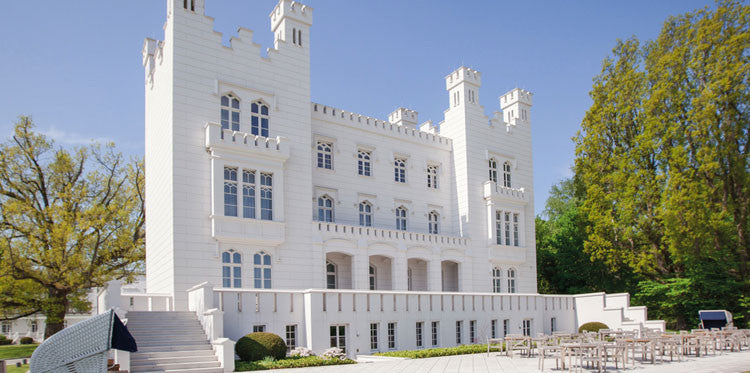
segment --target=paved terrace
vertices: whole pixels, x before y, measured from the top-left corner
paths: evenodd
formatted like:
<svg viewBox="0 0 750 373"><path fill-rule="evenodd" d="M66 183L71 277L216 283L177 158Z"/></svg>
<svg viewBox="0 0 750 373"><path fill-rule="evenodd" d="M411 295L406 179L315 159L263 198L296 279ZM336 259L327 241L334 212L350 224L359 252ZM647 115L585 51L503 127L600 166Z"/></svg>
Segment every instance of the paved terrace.
<svg viewBox="0 0 750 373"><path fill-rule="evenodd" d="M437 373L481 373L538 372L538 358L507 357L499 353L452 356L420 359L391 361L323 367L273 370L278 373L301 373L305 372L324 373L347 373L351 372L384 373L410 373L414 372ZM607 366L607 372L622 372L643 373L660 372L697 373L720 372L725 373L750 371L750 349L740 352L728 352L718 355L710 355L706 357L688 357L679 362L667 362L654 364L637 362L634 367L631 363L626 369L615 370L613 363ZM556 364L553 359L548 359L545 363L545 372L563 372L558 369L548 369ZM595 369L589 369L588 372L595 372Z"/></svg>

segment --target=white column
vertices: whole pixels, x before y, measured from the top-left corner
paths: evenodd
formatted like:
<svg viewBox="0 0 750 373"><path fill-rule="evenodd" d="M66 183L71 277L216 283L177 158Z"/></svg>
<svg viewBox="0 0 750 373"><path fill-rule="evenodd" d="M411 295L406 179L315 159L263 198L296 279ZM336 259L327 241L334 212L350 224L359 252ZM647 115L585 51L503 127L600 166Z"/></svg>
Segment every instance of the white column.
<svg viewBox="0 0 750 373"><path fill-rule="evenodd" d="M391 268L392 274L392 290L408 290L408 286L407 269L408 268L406 256L405 255L406 249L404 245L399 245L398 252L400 253L393 259Z"/></svg>
<svg viewBox="0 0 750 373"><path fill-rule="evenodd" d="M366 247L366 242L362 240L357 240L357 247L355 251L355 255L351 257L352 271L352 289L369 290L369 256Z"/></svg>
<svg viewBox="0 0 750 373"><path fill-rule="evenodd" d="M441 258L437 255L433 255L432 259L427 263L428 289L430 291L442 291L441 263Z"/></svg>

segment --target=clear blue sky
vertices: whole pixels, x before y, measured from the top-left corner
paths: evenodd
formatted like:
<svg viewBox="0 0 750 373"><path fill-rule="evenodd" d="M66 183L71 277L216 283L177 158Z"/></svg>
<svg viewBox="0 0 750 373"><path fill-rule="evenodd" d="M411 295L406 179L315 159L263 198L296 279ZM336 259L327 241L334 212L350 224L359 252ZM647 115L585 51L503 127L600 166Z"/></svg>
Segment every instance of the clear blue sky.
<svg viewBox="0 0 750 373"><path fill-rule="evenodd" d="M480 98L488 115L499 108L497 96L517 86L534 92L533 122L536 212L542 211L550 186L569 174L575 150L571 141L590 102L588 95L593 79L617 39L634 35L643 40L656 38L665 18L713 4L710 0L588 1L356 1L310 0L303 2L315 8L311 44L312 100L383 119L395 108L403 106L419 111L420 122L429 119L439 123L448 103L443 77L461 65L471 66L484 74ZM19 114L32 114L39 128L64 145L80 144L93 139L114 141L124 153L143 154L144 101L141 50L144 37L162 39L166 0L133 0L125 1L79 0L75 1L5 1L0 16L0 49L4 57L0 61L0 130L6 137ZM272 39L268 16L276 1L207 0L207 15L216 18L215 28L225 34L225 41L240 25L255 31L255 42L270 48Z"/></svg>

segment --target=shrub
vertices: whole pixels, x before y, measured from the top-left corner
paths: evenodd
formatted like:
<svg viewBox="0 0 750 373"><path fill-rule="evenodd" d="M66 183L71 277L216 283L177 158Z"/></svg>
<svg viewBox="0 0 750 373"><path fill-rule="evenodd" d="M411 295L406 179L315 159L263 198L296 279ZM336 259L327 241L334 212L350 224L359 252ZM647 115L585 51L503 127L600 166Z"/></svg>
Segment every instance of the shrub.
<svg viewBox="0 0 750 373"><path fill-rule="evenodd" d="M12 344L12 340L8 339L3 335L0 335L0 345L8 345Z"/></svg>
<svg viewBox="0 0 750 373"><path fill-rule="evenodd" d="M584 331L589 332L597 332L601 329L609 329L609 328L606 324L599 322L589 322L580 326L578 330L579 333L583 333Z"/></svg>
<svg viewBox="0 0 750 373"><path fill-rule="evenodd" d="M290 351L289 356L292 357L304 357L315 356L314 352L311 350L305 347L299 346Z"/></svg>
<svg viewBox="0 0 750 373"><path fill-rule="evenodd" d="M255 332L247 335L239 339L236 344L235 351L242 361L254 361L261 360L268 356L278 359L283 359L286 354L286 346L282 338L276 334L263 332Z"/></svg>
<svg viewBox="0 0 750 373"><path fill-rule="evenodd" d="M335 347L334 347L327 349L322 355L322 357L330 359L346 359L346 355L341 348Z"/></svg>
<svg viewBox="0 0 750 373"><path fill-rule="evenodd" d="M25 336L21 338L20 339L19 343L23 345L32 344L34 343L33 337Z"/></svg>
<svg viewBox="0 0 750 373"><path fill-rule="evenodd" d="M446 356L470 354L483 353L487 353L487 344L476 344L474 345L462 345L454 347L440 348L434 348L415 350L404 350L375 353L374 355L388 356L393 357L399 357L415 359L435 357ZM490 351L495 352L501 351L498 347L492 347Z"/></svg>
<svg viewBox="0 0 750 373"><path fill-rule="evenodd" d="M270 359L250 362L237 361L235 365L235 371L249 371L275 369L308 367L323 366L346 364L355 364L356 362L347 358L343 359L332 359L315 356L309 356L307 357L293 357L272 361Z"/></svg>

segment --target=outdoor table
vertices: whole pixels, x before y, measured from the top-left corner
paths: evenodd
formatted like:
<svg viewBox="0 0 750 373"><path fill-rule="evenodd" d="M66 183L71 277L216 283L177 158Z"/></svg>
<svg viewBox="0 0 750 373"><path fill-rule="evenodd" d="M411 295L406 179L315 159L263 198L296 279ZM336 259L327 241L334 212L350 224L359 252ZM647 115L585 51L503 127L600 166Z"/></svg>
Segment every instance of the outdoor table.
<svg viewBox="0 0 750 373"><path fill-rule="evenodd" d="M530 355L531 344L530 337L524 336L515 336L509 335L505 337L506 346L505 344L506 355L513 356L513 350L517 347L521 347L522 355L524 351L525 352Z"/></svg>

